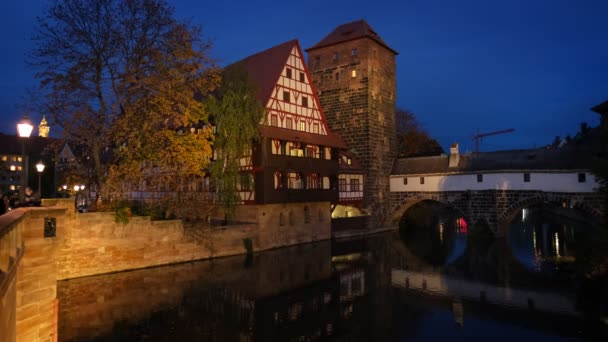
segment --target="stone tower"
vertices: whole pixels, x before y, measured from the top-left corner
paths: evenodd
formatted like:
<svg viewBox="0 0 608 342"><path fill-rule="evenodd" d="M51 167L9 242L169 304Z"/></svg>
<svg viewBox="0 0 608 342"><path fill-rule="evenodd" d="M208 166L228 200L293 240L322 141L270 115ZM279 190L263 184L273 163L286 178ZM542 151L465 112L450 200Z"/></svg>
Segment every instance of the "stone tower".
<svg viewBox="0 0 608 342"><path fill-rule="evenodd" d="M397 149L395 109L396 87L396 67L395 58L398 53L387 45L364 19L339 26L314 46L307 49L309 69L330 129L341 136L352 152L361 162L366 174L363 205L366 212L372 215L369 228L378 228L385 224L389 209L389 177Z"/></svg>
<svg viewBox="0 0 608 342"><path fill-rule="evenodd" d="M43 117L38 127L38 133L40 137L48 137L50 129L46 120L45 116L43 114Z"/></svg>

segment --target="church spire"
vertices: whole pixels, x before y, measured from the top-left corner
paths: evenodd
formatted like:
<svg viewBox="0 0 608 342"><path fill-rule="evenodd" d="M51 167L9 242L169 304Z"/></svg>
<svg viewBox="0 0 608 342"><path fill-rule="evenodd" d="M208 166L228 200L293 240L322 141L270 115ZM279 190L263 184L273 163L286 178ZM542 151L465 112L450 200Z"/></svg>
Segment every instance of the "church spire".
<svg viewBox="0 0 608 342"><path fill-rule="evenodd" d="M41 137L48 137L50 129L46 120L45 116L43 114L43 117L38 127L39 135Z"/></svg>

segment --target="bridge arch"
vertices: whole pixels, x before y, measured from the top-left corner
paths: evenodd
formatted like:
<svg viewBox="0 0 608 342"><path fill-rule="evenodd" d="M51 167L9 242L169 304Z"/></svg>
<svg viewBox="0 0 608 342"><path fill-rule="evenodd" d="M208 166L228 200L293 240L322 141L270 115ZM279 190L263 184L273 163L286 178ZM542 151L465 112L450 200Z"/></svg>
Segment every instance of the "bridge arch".
<svg viewBox="0 0 608 342"><path fill-rule="evenodd" d="M497 215L497 220L499 233L505 234L509 224L522 209L532 206L551 204L557 207L561 207L565 206L570 209L575 209L589 217L594 221L598 222L602 222L602 211L596 207L591 203L597 201L598 196L594 194L573 194L563 193L537 192L527 197L511 203Z"/></svg>
<svg viewBox="0 0 608 342"><path fill-rule="evenodd" d="M461 204L466 203L466 193L461 193L446 195L446 193L432 193L420 192L418 193L414 193L399 199L392 209L390 221L393 226L398 227L401 219L408 209L424 201L431 201L440 203L445 206L454 210L469 223L469 217Z"/></svg>

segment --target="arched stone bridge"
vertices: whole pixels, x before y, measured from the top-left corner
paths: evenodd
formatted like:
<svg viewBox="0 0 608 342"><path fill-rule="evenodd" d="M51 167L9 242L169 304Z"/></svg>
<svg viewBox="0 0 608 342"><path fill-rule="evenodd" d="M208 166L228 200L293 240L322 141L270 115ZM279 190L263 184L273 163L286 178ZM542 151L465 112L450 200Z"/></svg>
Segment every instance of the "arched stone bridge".
<svg viewBox="0 0 608 342"><path fill-rule="evenodd" d="M422 191L410 192L392 192L390 200L391 210L390 224L397 227L400 219L409 208L422 201L429 200L438 202L453 208L469 223L474 223L484 220L489 224L497 235L503 235L507 225L521 209L535 205L544 204L560 207L564 206L582 211L586 215L596 221L602 221L604 199L600 193L594 192L573 193L569 192L550 192L531 190L469 190L465 191L448 191L426 192Z"/></svg>

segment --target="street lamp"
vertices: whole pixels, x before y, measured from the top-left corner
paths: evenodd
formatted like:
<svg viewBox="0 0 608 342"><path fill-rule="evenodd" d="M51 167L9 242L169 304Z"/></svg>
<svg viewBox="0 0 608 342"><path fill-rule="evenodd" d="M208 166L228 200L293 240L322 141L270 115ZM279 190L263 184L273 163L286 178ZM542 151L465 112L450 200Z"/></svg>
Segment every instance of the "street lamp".
<svg viewBox="0 0 608 342"><path fill-rule="evenodd" d="M45 168L45 166L42 161L40 161L36 164L36 168L38 172L38 191L40 198L42 198L41 185L41 176Z"/></svg>
<svg viewBox="0 0 608 342"><path fill-rule="evenodd" d="M26 159L25 150L25 143L26 139L30 137L33 127L32 122L28 119L27 115L24 115L17 125L17 131L20 138L21 136L22 150L22 166L23 164L22 172L20 194L20 198L22 202L26 196L24 192L27 185L28 169L28 163Z"/></svg>

